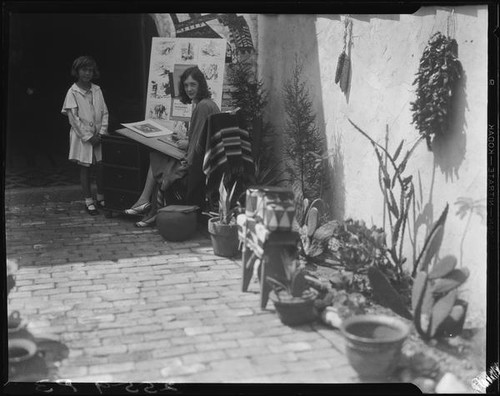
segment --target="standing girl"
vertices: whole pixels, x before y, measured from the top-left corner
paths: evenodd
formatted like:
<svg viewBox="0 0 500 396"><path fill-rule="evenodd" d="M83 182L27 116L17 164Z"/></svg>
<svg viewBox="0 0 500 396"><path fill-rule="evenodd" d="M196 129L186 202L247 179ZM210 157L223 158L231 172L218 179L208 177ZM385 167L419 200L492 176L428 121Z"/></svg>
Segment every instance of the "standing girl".
<svg viewBox="0 0 500 396"><path fill-rule="evenodd" d="M77 163L80 167L80 179L85 201L85 206L88 213L92 215L98 214L97 208L91 194L91 186L90 169L91 165L96 166L97 204L100 208L104 207L104 197L102 193L102 173L100 163L102 157L100 136L107 133L108 121L108 110L100 87L90 82L95 78L99 78L99 72L95 60L89 56L81 56L72 63L71 75L77 80L68 90L61 112L67 116L71 126L70 133L70 142L69 159Z"/></svg>

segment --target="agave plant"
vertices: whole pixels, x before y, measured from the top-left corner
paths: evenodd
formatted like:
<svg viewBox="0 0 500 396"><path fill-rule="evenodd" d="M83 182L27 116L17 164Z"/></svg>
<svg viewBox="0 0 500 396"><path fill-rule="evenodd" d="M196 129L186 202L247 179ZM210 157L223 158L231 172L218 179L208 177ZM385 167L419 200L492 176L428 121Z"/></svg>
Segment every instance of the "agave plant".
<svg viewBox="0 0 500 396"><path fill-rule="evenodd" d="M413 315L402 302L401 297L380 270L373 266L369 268L368 274L371 286L381 303L389 307L396 313L414 322L416 330L422 338L427 339L455 335L464 323L466 311L466 303L458 297L458 288L469 278L469 270L465 268L456 269L457 260L455 256L448 255L432 263L441 245L444 232L444 226L449 206L447 205L425 241L423 248L415 264L415 278L412 290L412 303Z"/></svg>
<svg viewBox="0 0 500 396"><path fill-rule="evenodd" d="M220 223L223 224L230 224L230 223L237 213L239 209L238 205L233 205L234 196L236 189L237 181L235 181L229 192L224 185L224 180L225 178L223 174L220 182L219 191L218 212L209 211L204 213L212 217L218 217Z"/></svg>

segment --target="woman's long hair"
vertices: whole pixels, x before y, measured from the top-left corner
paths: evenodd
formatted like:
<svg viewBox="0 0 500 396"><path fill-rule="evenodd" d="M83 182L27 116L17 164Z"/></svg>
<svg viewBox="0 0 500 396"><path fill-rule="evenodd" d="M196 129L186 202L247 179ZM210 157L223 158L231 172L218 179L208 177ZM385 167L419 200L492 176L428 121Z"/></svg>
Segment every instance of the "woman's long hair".
<svg viewBox="0 0 500 396"><path fill-rule="evenodd" d="M183 104L187 104L191 103L191 99L187 95L184 88L184 83L186 79L190 76L196 81L197 81L199 85L196 100L199 101L206 98L210 98L211 94L208 88L207 82L205 77L201 71L197 66L186 69L181 75L179 84L180 100Z"/></svg>

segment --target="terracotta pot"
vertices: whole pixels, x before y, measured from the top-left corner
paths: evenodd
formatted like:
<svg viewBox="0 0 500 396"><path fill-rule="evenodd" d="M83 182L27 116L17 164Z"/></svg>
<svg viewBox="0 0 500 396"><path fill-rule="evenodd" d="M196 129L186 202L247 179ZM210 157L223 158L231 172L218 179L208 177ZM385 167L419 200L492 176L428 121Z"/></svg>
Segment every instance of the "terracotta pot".
<svg viewBox="0 0 500 396"><path fill-rule="evenodd" d="M348 359L351 365L358 374L362 380L382 380L389 377L395 370L401 356L402 345L409 333L409 326L397 318L383 315L357 315L344 320L341 326L341 331L345 338L346 342L346 350Z"/></svg>
<svg viewBox="0 0 500 396"><path fill-rule="evenodd" d="M237 224L221 224L217 218L211 218L208 223L208 229L211 238L214 254L223 257L233 257L237 255L239 251L238 229Z"/></svg>
<svg viewBox="0 0 500 396"><path fill-rule="evenodd" d="M318 316L314 304L315 298L307 299L297 297L289 300L279 299L274 291L272 291L269 296L275 307L277 313L282 323L288 326L293 326L313 322Z"/></svg>

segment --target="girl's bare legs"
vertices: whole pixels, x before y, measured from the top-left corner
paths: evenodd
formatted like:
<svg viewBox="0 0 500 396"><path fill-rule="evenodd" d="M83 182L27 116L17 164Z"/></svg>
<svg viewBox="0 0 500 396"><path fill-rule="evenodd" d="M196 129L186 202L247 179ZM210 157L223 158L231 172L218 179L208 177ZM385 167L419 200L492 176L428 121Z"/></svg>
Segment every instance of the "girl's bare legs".
<svg viewBox="0 0 500 396"><path fill-rule="evenodd" d="M80 180L83 193L85 199L87 204L88 204L88 200L92 201L91 189L90 174L90 167L80 166Z"/></svg>
<svg viewBox="0 0 500 396"><path fill-rule="evenodd" d="M136 202L132 207L136 207L143 204L151 202L151 198L155 185L156 182L153 176L152 170L149 166L147 177L145 183L144 188L140 196Z"/></svg>
<svg viewBox="0 0 500 396"><path fill-rule="evenodd" d="M103 173L102 166L101 162L98 162L95 167L96 173L97 196L97 201L102 201L104 200L103 189Z"/></svg>

